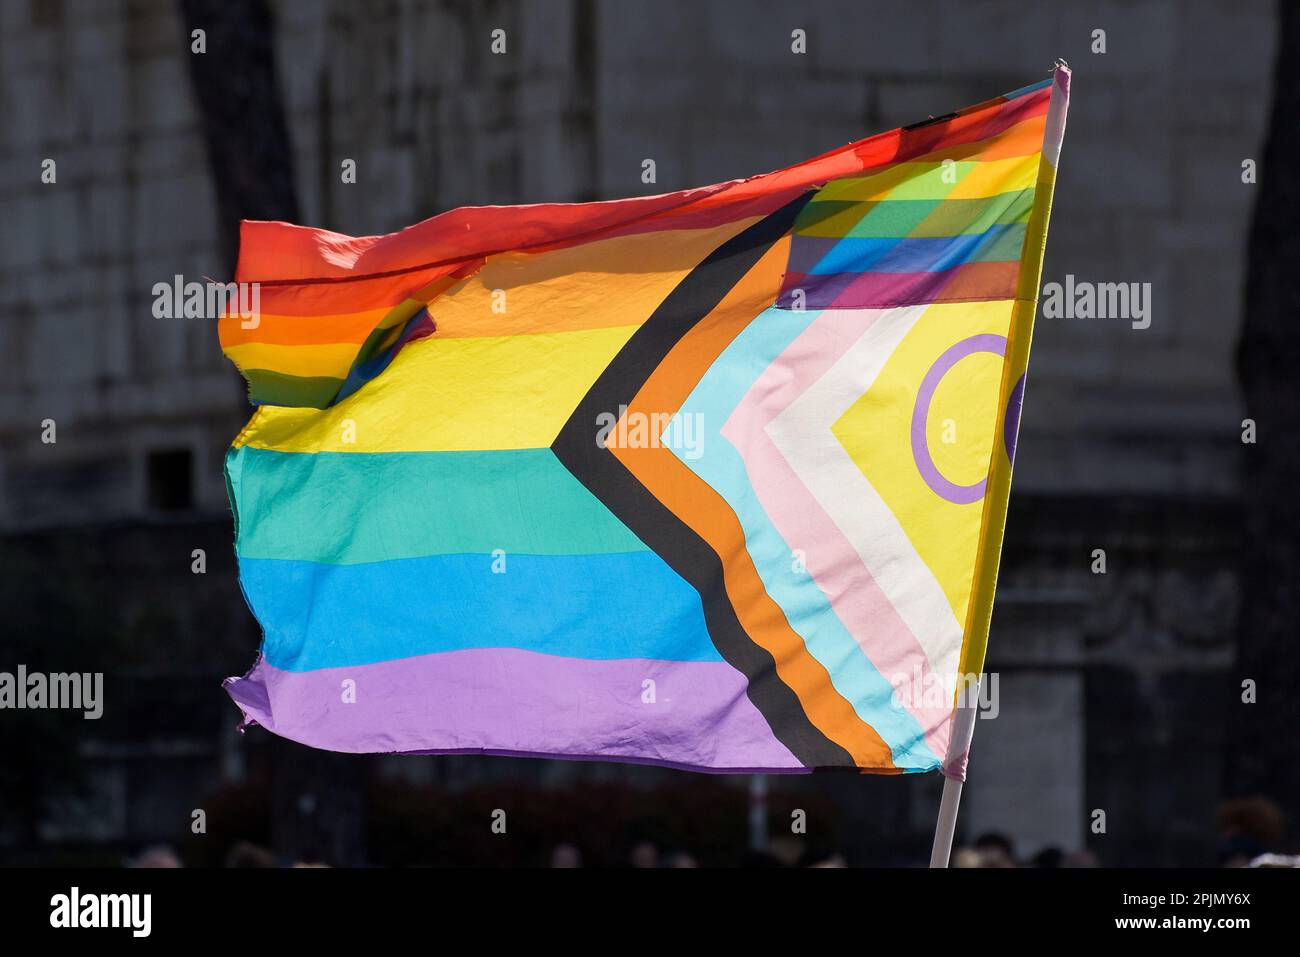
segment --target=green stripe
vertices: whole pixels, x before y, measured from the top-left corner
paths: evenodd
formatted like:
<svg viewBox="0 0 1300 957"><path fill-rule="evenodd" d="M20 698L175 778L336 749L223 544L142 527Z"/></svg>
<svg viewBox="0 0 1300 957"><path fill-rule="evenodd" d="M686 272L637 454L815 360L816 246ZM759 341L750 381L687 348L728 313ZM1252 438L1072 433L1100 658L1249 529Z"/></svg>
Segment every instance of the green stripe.
<svg viewBox="0 0 1300 957"><path fill-rule="evenodd" d="M1034 188L978 199L944 200L911 234L916 237L940 237L982 233L998 225L1026 225L1033 205Z"/></svg>
<svg viewBox="0 0 1300 957"><path fill-rule="evenodd" d="M334 377L299 377L269 370L255 369L242 369L241 373L249 383L249 398L257 404L291 407L326 408L339 390L344 380Z"/></svg>
<svg viewBox="0 0 1300 957"><path fill-rule="evenodd" d="M966 262L1008 262L1020 260L1027 226L1020 224L999 229L980 242L979 246L967 257Z"/></svg>
<svg viewBox="0 0 1300 957"><path fill-rule="evenodd" d="M894 238L944 237L982 233L994 226L1027 223L1035 191L1031 188L982 198L937 200L933 199L871 201L863 202L832 200L810 202L804 209L796 225L796 232L807 233L817 226L824 224L818 235L831 227L839 237Z"/></svg>
<svg viewBox="0 0 1300 957"><path fill-rule="evenodd" d="M561 465L549 449L386 453L289 453L244 446L228 453L226 471L239 522L237 549L240 557L290 559L336 564L352 564L445 554L492 553L552 555L621 553L647 550L645 545Z"/></svg>
<svg viewBox="0 0 1300 957"><path fill-rule="evenodd" d="M823 200L809 202L801 212L795 227L795 232L820 236L834 235L840 237L846 236L862 223L869 223L874 232L857 234L888 238L908 236L939 204L940 200L873 201Z"/></svg>

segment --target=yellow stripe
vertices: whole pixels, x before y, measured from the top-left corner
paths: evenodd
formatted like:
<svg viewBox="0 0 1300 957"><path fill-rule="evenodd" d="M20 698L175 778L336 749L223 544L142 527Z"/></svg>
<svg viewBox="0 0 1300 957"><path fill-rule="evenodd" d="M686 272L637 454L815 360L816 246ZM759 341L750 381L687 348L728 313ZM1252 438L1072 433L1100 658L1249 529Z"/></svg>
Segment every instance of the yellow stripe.
<svg viewBox="0 0 1300 957"><path fill-rule="evenodd" d="M548 448L589 387L636 330L631 326L522 336L418 340L401 351L386 371L338 405L324 410L264 406L242 434L239 444L295 452L374 452ZM592 423L593 444L598 425Z"/></svg>
<svg viewBox="0 0 1300 957"><path fill-rule="evenodd" d="M951 199L978 199L1033 188L1037 180L1040 154L1035 153L1025 156L977 163L967 175L961 178L946 198Z"/></svg>
<svg viewBox="0 0 1300 957"><path fill-rule="evenodd" d="M859 201L968 199L982 198L1033 187L1037 177L1039 153L1005 159L978 161L959 160L947 166L940 162L918 162L904 163L867 177L847 178L828 183L818 194L818 200Z"/></svg>
<svg viewBox="0 0 1300 957"><path fill-rule="evenodd" d="M261 343L249 343L226 348L225 353L239 368L269 370L288 375L307 377L345 377L357 352L358 346L350 343L307 345L284 345Z"/></svg>
<svg viewBox="0 0 1300 957"><path fill-rule="evenodd" d="M666 231L594 241L581 246L533 254L511 253L491 257L482 270L432 301L435 335L406 347L384 373L329 411L264 406L236 443L288 451L386 451L479 450L546 447L603 368L680 281L711 252L758 219L753 217L707 229ZM272 346L256 343L233 346L227 352L243 366L252 369L254 357L267 368L299 375L323 374L345 376L357 346ZM420 305L410 299L390 312L378 328L413 313ZM332 363L325 358L340 348Z"/></svg>

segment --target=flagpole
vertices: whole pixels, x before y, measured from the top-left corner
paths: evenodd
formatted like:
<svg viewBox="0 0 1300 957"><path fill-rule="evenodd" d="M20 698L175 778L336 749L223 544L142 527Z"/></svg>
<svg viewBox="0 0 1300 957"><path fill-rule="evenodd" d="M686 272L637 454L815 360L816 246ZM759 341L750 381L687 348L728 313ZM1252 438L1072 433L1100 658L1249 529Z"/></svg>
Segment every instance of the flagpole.
<svg viewBox="0 0 1300 957"><path fill-rule="evenodd" d="M984 513L967 617L959 673L963 683L957 698L951 739L942 769L945 779L930 867L948 867L978 702L979 674L983 671L1010 490L1012 460L1019 423L1019 403L1015 407L1015 420L1006 420L1017 381L1022 387L1027 368L1056 172L1068 109L1071 72L1064 60L1057 59L1052 74L1051 89L1033 208L1027 230L1015 300L1007 335L1000 403L994 435L1004 435L1005 456L993 455L984 496Z"/></svg>
<svg viewBox="0 0 1300 957"><path fill-rule="evenodd" d="M947 755L941 769L945 777L930 862L930 868L945 868L949 866L958 810L964 782L975 721L978 714L979 677L971 676L959 691Z"/></svg>
<svg viewBox="0 0 1300 957"><path fill-rule="evenodd" d="M930 868L948 868L949 864L963 782L949 777L945 777L938 819L936 827L930 862Z"/></svg>

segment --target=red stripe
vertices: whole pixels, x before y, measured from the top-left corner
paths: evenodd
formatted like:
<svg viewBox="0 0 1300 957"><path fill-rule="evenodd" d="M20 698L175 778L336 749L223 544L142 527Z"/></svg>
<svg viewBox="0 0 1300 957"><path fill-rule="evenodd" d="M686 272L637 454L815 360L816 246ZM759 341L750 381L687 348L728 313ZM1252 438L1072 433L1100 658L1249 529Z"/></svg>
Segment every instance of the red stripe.
<svg viewBox="0 0 1300 957"><path fill-rule="evenodd" d="M237 280L262 283L262 309L277 314L344 313L397 303L467 260L510 250L541 251L612 236L675 228L702 228L772 211L802 191L845 176L854 175L937 151L986 139L1046 111L1051 91L1045 87L1012 100L993 100L928 126L882 133L780 171L742 180L667 194L594 203L464 208L453 210L387 236L354 238L327 231L274 222L244 221Z"/></svg>

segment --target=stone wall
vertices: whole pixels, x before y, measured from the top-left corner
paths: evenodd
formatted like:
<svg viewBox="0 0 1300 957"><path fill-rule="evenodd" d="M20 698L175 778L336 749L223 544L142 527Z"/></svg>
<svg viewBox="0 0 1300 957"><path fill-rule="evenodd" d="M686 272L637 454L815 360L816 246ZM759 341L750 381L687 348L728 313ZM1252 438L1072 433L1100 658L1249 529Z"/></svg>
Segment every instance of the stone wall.
<svg viewBox="0 0 1300 957"><path fill-rule="evenodd" d="M1067 12L1013 2L795 4L682 2L392 3L280 3L280 65L304 220L354 235L389 231L459 204L590 199L673 189L772 169L869 133L984 98L1044 75L1057 54L1074 64L1075 92L1044 279L1152 282L1155 313L1146 331L1115 320L1040 320L1017 490L1231 495L1240 418L1231 360L1239 320L1245 232L1254 190L1240 181L1241 160L1258 156L1268 98L1272 7L1264 2L1103 4ZM220 277L212 189L186 69L188 45L173 2L81 2L5 3L0 85L11 131L0 146L0 198L7 212L0 266L0 445L6 453L4 521L12 525L138 513L144 504L141 457L150 447L193 446L199 507L221 508L216 457L241 413L240 387L204 321L155 320L148 314L152 283L175 275ZM82 490L59 505L39 498L47 474ZM58 447L41 447L38 423L48 416L64 427ZM507 54L489 53L490 32L507 30ZM339 163L357 160L358 183L340 183ZM44 158L58 161L56 185L39 181ZM644 158L656 160L658 183L640 183ZM1093 29L1106 29L1107 53L1090 53ZM790 52L793 29L807 31L807 54ZM80 465L103 474L96 489L76 477Z"/></svg>
<svg viewBox="0 0 1300 957"><path fill-rule="evenodd" d="M774 169L868 134L984 99L1045 76L1058 55L1074 67L1074 93L1044 279L1152 283L1151 328L1114 320L1039 320L990 663L1004 673L1005 716L979 727L966 827L1018 830L1026 847L1081 844L1091 808L1111 807L1126 841L1092 842L1105 860L1166 863L1203 858L1216 743L1210 714L1231 662L1237 452L1242 410L1232 371L1253 187L1241 183L1241 161L1259 157L1269 96L1273 4L1238 0L1057 5L1004 2L717 3L713 0L336 3L281 0L277 49L303 220L353 235L390 231L457 205L594 199L670 190ZM175 3L164 0L18 0L0 5L0 96L8 130L0 145L0 529L36 534L54 527L181 518L205 526L205 541L229 535L219 457L247 414L239 378L220 355L210 322L152 318L151 285L174 275L222 277L213 190L187 73L188 42ZM933 805L928 783L837 781L809 786L839 796L864 860L874 847L904 857L923 844ZM194 626L226 642L229 622L218 616ZM1093 548L1113 556L1106 578L1089 573ZM185 543L156 537L157 546L187 565ZM490 53L491 30L506 30L507 54ZM357 161L357 184L340 183L342 160ZM40 182L43 159L57 160L57 184ZM42 420L57 421L58 443L41 443ZM657 184L640 182L645 158L656 160ZM807 54L790 51L794 29L806 30ZM1094 29L1106 31L1106 54L1091 53Z"/></svg>

